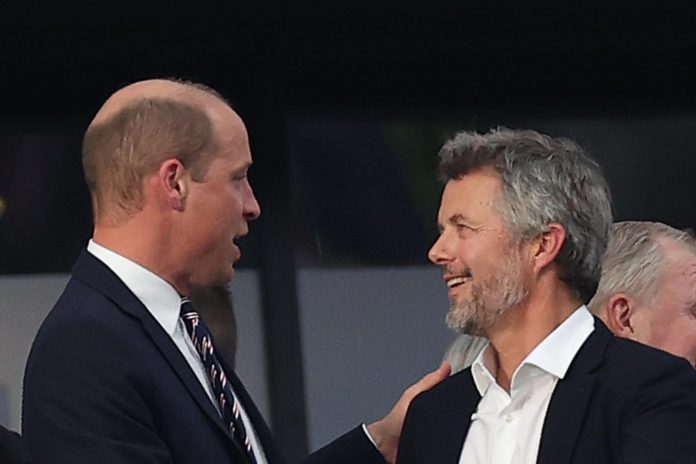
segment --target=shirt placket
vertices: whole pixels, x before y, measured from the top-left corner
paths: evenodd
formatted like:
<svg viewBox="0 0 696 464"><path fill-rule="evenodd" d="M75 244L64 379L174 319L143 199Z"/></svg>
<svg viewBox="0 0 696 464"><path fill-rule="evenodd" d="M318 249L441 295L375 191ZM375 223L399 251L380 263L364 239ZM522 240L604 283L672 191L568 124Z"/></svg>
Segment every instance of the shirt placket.
<svg viewBox="0 0 696 464"><path fill-rule="evenodd" d="M498 413L496 417L495 438L492 442L491 453L491 464L509 464L513 462L514 455L517 441L518 427L516 404L514 395L510 395L497 385L495 385L495 398Z"/></svg>

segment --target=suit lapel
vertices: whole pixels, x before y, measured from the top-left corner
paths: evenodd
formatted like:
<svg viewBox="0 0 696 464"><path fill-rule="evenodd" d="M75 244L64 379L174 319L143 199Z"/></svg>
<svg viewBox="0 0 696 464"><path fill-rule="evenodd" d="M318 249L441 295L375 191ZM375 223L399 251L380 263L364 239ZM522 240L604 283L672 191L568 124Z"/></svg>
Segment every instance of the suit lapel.
<svg viewBox="0 0 696 464"><path fill-rule="evenodd" d="M605 349L613 336L600 320L595 317L595 329L582 346L569 368L564 379L559 380L551 398L542 430L541 440L538 455L537 464L563 464L570 463L581 431L597 377L597 369L602 363Z"/></svg>
<svg viewBox="0 0 696 464"><path fill-rule="evenodd" d="M187 362L171 338L162 328L140 301L107 266L88 252L83 251L73 268L72 275L106 296L123 311L138 319L141 323L145 331L199 406L224 434L229 437L220 416Z"/></svg>
<svg viewBox="0 0 696 464"><path fill-rule="evenodd" d="M145 330L187 389L196 402L217 425L227 435L224 425L216 409L186 360L183 357L169 335L163 331L160 325L152 318L147 318L143 317L141 321Z"/></svg>
<svg viewBox="0 0 696 464"><path fill-rule="evenodd" d="M432 410L428 410L427 418L433 418L432 422L422 424L422 430L428 430L432 445L429 450L433 457L429 462L454 463L459 462L464 441L471 423L471 416L475 411L481 398L473 380L471 370L468 369L453 376L447 388L451 388L452 392L445 392L439 397L448 400L429 406L437 409L437 413L432 414Z"/></svg>

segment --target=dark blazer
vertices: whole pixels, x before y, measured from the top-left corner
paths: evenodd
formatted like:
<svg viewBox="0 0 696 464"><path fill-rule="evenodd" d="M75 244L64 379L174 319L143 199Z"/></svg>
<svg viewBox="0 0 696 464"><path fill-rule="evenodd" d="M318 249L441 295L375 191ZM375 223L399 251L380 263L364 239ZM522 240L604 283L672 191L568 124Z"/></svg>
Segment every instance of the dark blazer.
<svg viewBox="0 0 696 464"><path fill-rule="evenodd" d="M576 355L564 379L559 380L551 398L542 431L537 464L600 464L621 463L640 464L657 463L696 464L696 371L685 361L649 347L613 336L602 322L596 319L595 329ZM432 389L418 396L412 403L407 414L397 458L397 464L439 464L458 463L471 418L481 398L476 388L469 368L451 377Z"/></svg>
<svg viewBox="0 0 696 464"><path fill-rule="evenodd" d="M197 464L208 463L246 463L246 459L237 444L229 437L217 412L191 369L175 344L137 298L108 267L85 250L78 260L65 290L39 330L28 359L24 381L23 414L23 432L26 448L37 464L154 463ZM235 392L250 417L270 464L282 462L266 424L243 386L232 370L226 369ZM367 453L376 464L382 462L381 456L358 429L338 441L337 447L343 460L345 443L357 453ZM331 457L331 444L327 456Z"/></svg>
<svg viewBox="0 0 696 464"><path fill-rule="evenodd" d="M0 426L0 464L24 464L29 462L23 449L21 437L16 433Z"/></svg>

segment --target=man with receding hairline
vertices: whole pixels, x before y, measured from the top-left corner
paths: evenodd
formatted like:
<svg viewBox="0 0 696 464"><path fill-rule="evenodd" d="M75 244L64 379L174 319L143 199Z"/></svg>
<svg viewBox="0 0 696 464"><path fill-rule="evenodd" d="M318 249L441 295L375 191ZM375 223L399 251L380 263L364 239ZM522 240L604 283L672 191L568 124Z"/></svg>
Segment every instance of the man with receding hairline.
<svg viewBox="0 0 696 464"><path fill-rule="evenodd" d="M188 300L193 289L227 284L234 274L233 265L241 256L235 240L248 232L248 224L261 213L247 176L252 160L244 122L218 94L201 85L166 80L147 80L124 87L106 100L86 131L83 144L83 165L94 208L94 230L92 239L75 264L70 281L36 336L26 367L23 403L23 431L27 447L37 463L179 463L279 463L280 459L265 424L244 387L217 352L204 323ZM311 463L393 462L405 408L413 395L449 374L446 365L409 388L386 418L355 429L310 457Z"/></svg>
<svg viewBox="0 0 696 464"><path fill-rule="evenodd" d="M687 233L658 222L638 221L626 221L613 224L607 251L603 259L602 275L597 292L588 305L593 312L603 320L614 334L646 344L684 358L696 368L696 240Z"/></svg>

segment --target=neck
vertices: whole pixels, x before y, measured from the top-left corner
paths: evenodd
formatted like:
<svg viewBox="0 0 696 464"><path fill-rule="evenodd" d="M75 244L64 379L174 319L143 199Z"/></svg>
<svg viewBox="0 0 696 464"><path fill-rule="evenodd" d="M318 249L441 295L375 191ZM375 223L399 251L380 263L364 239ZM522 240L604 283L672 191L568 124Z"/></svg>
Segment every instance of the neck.
<svg viewBox="0 0 696 464"><path fill-rule="evenodd" d="M180 258L175 254L176 247L170 245L175 237L169 232L172 228L147 216L138 213L127 221L116 224L105 221L96 222L93 233L93 240L100 245L133 261L157 275L169 283L182 295L190 294L188 286L182 283L183 279L170 272L179 268L173 264Z"/></svg>
<svg viewBox="0 0 696 464"><path fill-rule="evenodd" d="M486 334L494 350L497 361L497 370L496 377L499 385L509 392L514 373L525 358L552 332L582 304L568 288L563 285L556 283L531 290L526 300L518 306L511 307L505 314Z"/></svg>

